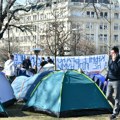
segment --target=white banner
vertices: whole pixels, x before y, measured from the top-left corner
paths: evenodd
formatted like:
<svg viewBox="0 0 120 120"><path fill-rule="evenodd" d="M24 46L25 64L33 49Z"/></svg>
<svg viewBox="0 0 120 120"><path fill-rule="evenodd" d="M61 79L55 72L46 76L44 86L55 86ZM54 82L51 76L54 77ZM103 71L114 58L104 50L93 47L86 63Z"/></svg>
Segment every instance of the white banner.
<svg viewBox="0 0 120 120"><path fill-rule="evenodd" d="M82 70L87 72L96 71L101 71L105 68L107 67L108 57L108 55L104 54L103 55L99 55L85 56L69 56L57 57L56 60L56 65L58 70L76 69L82 69ZM14 60L16 64L16 65L21 64L23 60L24 60L26 55L15 54L14 56ZM34 66L36 65L36 56L34 55L30 55L30 59L33 67ZM41 56L39 56L38 59L38 65L36 66L40 67L41 60ZM51 57L54 61L54 57L52 56ZM47 60L46 58L48 57L45 57L46 61Z"/></svg>

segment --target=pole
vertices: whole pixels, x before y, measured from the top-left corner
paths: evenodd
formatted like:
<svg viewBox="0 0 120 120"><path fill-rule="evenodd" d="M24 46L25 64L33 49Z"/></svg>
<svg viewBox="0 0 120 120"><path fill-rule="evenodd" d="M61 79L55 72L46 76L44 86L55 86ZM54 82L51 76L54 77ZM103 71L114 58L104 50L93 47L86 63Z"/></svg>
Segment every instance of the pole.
<svg viewBox="0 0 120 120"><path fill-rule="evenodd" d="M37 74L37 66L38 54L36 54L36 66L35 70Z"/></svg>
<svg viewBox="0 0 120 120"><path fill-rule="evenodd" d="M10 45L10 33L9 29L10 31L9 22L9 6L10 2L8 2L7 14L8 24L8 29L7 27L8 31L8 52L10 53L11 52Z"/></svg>
<svg viewBox="0 0 120 120"><path fill-rule="evenodd" d="M57 43L57 32L56 34L57 30L57 23L56 18L57 20L56 15L56 9L55 12L55 27L54 25L55 29L55 71L56 69L56 63L57 51L57 45L56 47Z"/></svg>
<svg viewBox="0 0 120 120"><path fill-rule="evenodd" d="M8 26L8 52L10 53L11 52L10 47L10 41L9 28L9 24Z"/></svg>
<svg viewBox="0 0 120 120"><path fill-rule="evenodd" d="M74 28L76 29L72 29L72 31L74 31L73 33L74 45L73 49L74 47L74 56L78 55L77 54L77 47L76 49L77 45L78 33L78 29Z"/></svg>
<svg viewBox="0 0 120 120"><path fill-rule="evenodd" d="M37 63L38 57L40 50L41 49L36 48L34 49L34 53L36 56L36 62L35 71L37 74L38 70L37 67L38 69L38 64Z"/></svg>
<svg viewBox="0 0 120 120"><path fill-rule="evenodd" d="M74 56L76 56L76 41L77 37L76 39L77 35L75 32L75 39L74 50Z"/></svg>
<svg viewBox="0 0 120 120"><path fill-rule="evenodd" d="M110 17L109 26L110 24L109 28L110 34L109 32L110 36L109 34L108 47L108 54L109 56L109 52L111 48L111 39L112 29L111 24L112 26L112 19L111 12L112 14L111 8L112 10L111 4L111 0L110 1Z"/></svg>
<svg viewBox="0 0 120 120"><path fill-rule="evenodd" d="M56 41L56 22L55 25L55 71L56 69L56 58L57 54Z"/></svg>

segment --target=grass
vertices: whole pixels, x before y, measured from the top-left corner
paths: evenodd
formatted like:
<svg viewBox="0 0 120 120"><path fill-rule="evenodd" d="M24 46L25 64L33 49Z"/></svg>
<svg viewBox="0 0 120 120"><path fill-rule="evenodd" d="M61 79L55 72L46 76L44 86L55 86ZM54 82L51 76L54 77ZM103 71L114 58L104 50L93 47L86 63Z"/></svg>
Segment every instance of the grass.
<svg viewBox="0 0 120 120"><path fill-rule="evenodd" d="M7 118L0 118L0 120L39 120L37 119L42 120L58 120L56 119L65 120L109 120L109 115L111 114L105 114L86 116L71 117L67 118L58 118L50 116L45 114L39 113L30 112L26 111L21 111L21 109L23 105L23 103L15 103L14 105L7 108L6 110L8 113L9 117ZM116 120L120 120L119 118Z"/></svg>

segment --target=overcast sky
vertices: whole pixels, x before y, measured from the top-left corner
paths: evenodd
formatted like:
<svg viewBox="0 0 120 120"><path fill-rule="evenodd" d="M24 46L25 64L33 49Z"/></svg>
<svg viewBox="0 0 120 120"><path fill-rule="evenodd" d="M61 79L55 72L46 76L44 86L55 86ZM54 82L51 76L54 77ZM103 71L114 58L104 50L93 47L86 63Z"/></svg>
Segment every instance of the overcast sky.
<svg viewBox="0 0 120 120"><path fill-rule="evenodd" d="M17 0L17 2L21 4L25 3L26 0Z"/></svg>
<svg viewBox="0 0 120 120"><path fill-rule="evenodd" d="M28 1L32 3L32 1L34 1L36 0L17 0L17 3L22 4L26 3ZM33 2L33 3L34 3L35 2Z"/></svg>

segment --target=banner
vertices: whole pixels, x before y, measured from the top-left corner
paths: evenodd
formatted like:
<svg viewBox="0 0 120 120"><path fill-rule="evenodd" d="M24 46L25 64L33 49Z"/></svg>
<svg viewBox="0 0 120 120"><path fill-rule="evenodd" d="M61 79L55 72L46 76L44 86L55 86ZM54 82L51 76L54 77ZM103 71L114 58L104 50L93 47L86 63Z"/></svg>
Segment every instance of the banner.
<svg viewBox="0 0 120 120"><path fill-rule="evenodd" d="M108 57L108 55L104 54L103 55L99 55L85 56L62 56L62 57L60 56L56 58L56 62L57 70L61 70L74 69L82 69L82 70L87 72L96 71L101 71L105 68L107 67ZM15 53L14 58L15 64L17 65L21 64L24 59L25 59L26 55L16 54ZM36 64L36 56L34 55L29 55L32 65L33 68ZM41 56L38 56L37 65L39 69L41 61ZM51 57L53 60L54 62L54 58L52 55ZM47 60L47 57L44 58Z"/></svg>

